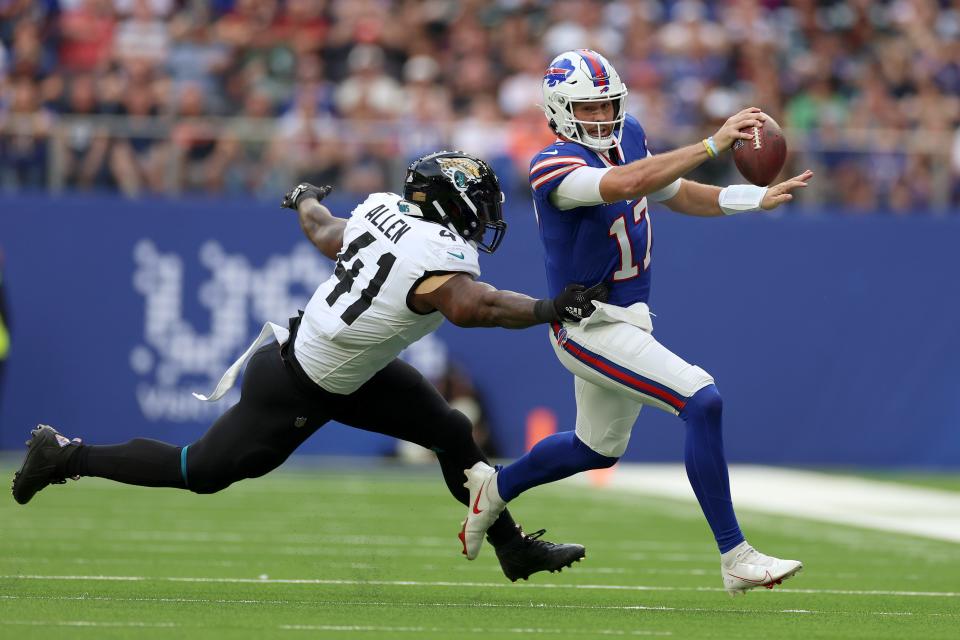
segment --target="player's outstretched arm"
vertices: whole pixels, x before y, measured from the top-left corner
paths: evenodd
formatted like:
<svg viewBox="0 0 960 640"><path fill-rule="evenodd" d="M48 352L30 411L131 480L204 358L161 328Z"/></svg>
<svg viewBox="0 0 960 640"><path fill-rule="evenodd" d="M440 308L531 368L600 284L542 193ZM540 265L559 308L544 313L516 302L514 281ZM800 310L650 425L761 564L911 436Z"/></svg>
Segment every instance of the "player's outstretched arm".
<svg viewBox="0 0 960 640"><path fill-rule="evenodd" d="M657 192L698 166L713 155L728 150L737 139L750 139L751 135L742 129L763 125L766 117L759 108L749 107L729 118L712 137L715 149L701 142L612 168L606 172L600 182L600 195L606 203L621 200L630 200Z"/></svg>
<svg viewBox="0 0 960 640"><path fill-rule="evenodd" d="M606 301L608 288L602 283L588 289L580 285L570 285L555 298L538 300L512 291L498 290L489 284L473 280L466 272L453 275L434 276L442 281L439 287L433 288L427 280L410 296L411 304L418 312L426 313L437 310L453 323L462 327L498 327L518 329L555 321L577 321L590 315L594 308L592 301Z"/></svg>
<svg viewBox="0 0 960 640"><path fill-rule="evenodd" d="M303 183L286 193L280 206L297 211L300 225L307 238L328 258L335 260L342 246L344 229L346 225L346 220L334 216L329 209L320 203L332 190L331 186L317 187L308 183Z"/></svg>
<svg viewBox="0 0 960 640"><path fill-rule="evenodd" d="M792 191L807 186L813 175L813 171L808 170L795 177L768 188L749 185L734 185L724 189L687 180L682 180L679 189L675 195L662 202L672 210L692 216L712 216L729 215L761 209L770 210L793 199Z"/></svg>

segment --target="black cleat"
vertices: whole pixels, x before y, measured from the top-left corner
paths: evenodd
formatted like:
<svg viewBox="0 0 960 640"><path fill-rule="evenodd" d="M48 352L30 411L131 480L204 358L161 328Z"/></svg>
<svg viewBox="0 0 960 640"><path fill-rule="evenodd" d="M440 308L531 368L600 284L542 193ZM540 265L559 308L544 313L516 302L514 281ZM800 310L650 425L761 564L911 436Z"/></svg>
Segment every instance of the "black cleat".
<svg viewBox="0 0 960 640"><path fill-rule="evenodd" d="M507 578L514 582L520 579L526 580L534 573L541 571L558 572L585 557L585 548L578 544L557 544L541 539L546 530L543 529L528 535L520 531L520 536L507 544L494 548L502 569Z"/></svg>
<svg viewBox="0 0 960 640"><path fill-rule="evenodd" d="M77 439L69 440L48 425L38 425L31 433L31 439L26 442L28 450L20 470L15 473L12 488L13 497L20 504L27 504L36 493L51 484L63 484L66 480L63 471L67 459L75 452L81 441Z"/></svg>

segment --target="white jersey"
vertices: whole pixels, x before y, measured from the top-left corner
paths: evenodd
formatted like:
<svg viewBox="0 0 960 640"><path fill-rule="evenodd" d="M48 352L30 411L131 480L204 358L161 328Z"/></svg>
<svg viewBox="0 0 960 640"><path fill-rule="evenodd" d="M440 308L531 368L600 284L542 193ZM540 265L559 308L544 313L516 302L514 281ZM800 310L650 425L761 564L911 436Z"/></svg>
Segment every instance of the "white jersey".
<svg viewBox="0 0 960 640"><path fill-rule="evenodd" d="M444 318L439 312L421 314L409 307L409 299L416 287L430 275L464 272L476 277L480 274L477 249L459 235L438 224L407 214L415 207L394 193L377 193L371 195L353 211L347 223L334 274L315 291L303 315L294 346L296 358L309 377L322 388L334 393L347 394L353 392L394 359L403 349L439 327Z"/></svg>

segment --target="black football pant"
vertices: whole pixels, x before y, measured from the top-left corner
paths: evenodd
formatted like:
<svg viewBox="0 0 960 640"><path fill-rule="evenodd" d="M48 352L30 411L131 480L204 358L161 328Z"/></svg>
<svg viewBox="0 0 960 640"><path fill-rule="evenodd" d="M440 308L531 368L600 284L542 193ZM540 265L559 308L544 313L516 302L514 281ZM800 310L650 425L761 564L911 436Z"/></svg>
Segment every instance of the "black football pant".
<svg viewBox="0 0 960 640"><path fill-rule="evenodd" d="M80 447L67 463L66 475L97 476L133 485L185 488L197 493L215 493L239 480L261 476L280 466L305 440L329 420L415 443L436 452L449 492L463 504L468 504L469 492L463 485L465 469L486 458L472 438L472 424L462 413L451 408L435 388L415 369L401 360L395 360L349 396L331 393L312 383L291 355L275 343L258 350L246 365L239 402L222 414L199 440L183 448L140 437L122 445ZM517 528L506 510L489 533L495 543L514 537Z"/></svg>

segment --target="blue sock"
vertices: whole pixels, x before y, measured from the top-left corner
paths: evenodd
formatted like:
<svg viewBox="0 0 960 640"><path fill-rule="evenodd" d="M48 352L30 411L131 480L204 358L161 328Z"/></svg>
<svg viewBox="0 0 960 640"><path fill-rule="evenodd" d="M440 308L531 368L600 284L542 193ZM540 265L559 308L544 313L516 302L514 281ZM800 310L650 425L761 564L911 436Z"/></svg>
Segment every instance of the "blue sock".
<svg viewBox="0 0 960 640"><path fill-rule="evenodd" d="M577 438L574 431L556 433L540 441L525 455L513 463L503 468L498 475L497 486L501 498L506 501L511 500L524 491L532 487L555 481L585 470L609 467L616 463L617 458L606 457L594 451Z"/></svg>
<svg viewBox="0 0 960 640"><path fill-rule="evenodd" d="M735 515L731 499L727 466L725 459L722 438L722 400L716 386L712 384L700 390L688 400L680 415L686 424L685 463L688 478L716 540L721 553L728 551L744 540Z"/></svg>

